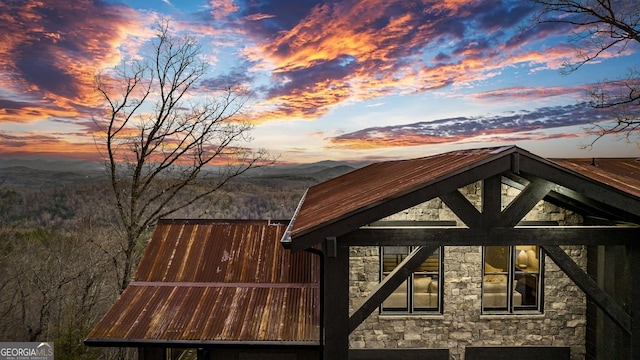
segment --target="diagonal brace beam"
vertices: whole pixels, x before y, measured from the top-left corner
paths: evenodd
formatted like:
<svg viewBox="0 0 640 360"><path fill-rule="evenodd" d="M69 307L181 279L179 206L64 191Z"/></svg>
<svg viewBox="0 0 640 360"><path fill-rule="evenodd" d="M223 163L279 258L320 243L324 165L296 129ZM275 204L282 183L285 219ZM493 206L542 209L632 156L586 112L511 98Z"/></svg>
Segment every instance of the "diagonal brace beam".
<svg viewBox="0 0 640 360"><path fill-rule="evenodd" d="M457 189L453 191L439 196L442 201L449 207L462 222L470 228L478 228L482 226L482 215L476 208L461 192Z"/></svg>
<svg viewBox="0 0 640 360"><path fill-rule="evenodd" d="M431 245L417 248L408 256L386 277L381 281L361 306L352 313L349 319L349 333L356 329L367 317L381 305L383 301L401 285L415 269L419 267L434 251L438 249L439 245Z"/></svg>
<svg viewBox="0 0 640 360"><path fill-rule="evenodd" d="M542 179L535 179L529 183L519 195L503 210L499 220L499 224L495 227L514 227L528 214L531 209L551 191L553 184Z"/></svg>
<svg viewBox="0 0 640 360"><path fill-rule="evenodd" d="M631 334L632 324L631 316L609 295L597 285L597 283L590 277L574 262L572 258L557 245L544 245L542 247L545 252L554 262L583 292L593 300L596 305L614 321L619 326L628 333Z"/></svg>

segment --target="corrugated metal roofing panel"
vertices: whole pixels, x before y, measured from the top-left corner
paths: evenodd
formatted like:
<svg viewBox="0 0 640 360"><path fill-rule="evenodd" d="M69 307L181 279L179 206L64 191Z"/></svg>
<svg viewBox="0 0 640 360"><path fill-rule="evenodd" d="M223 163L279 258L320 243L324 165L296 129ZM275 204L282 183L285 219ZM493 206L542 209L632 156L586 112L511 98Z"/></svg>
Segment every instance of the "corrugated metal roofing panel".
<svg viewBox="0 0 640 360"><path fill-rule="evenodd" d="M136 340L145 341L153 340L158 342L167 341L228 342L280 341L318 341L319 333L315 304L319 294L319 287L266 288L262 287L215 288L180 286L138 286L132 283L106 315L104 320L97 324L89 336L93 342L123 340L132 342Z"/></svg>
<svg viewBox="0 0 640 360"><path fill-rule="evenodd" d="M293 254L282 248L279 242L286 228L287 222L272 223L267 221L164 220L158 223L139 265L134 280L88 336L87 343L95 345L119 342L146 342L197 341L203 343L256 341L261 342L319 342L319 263L315 255L303 252Z"/></svg>
<svg viewBox="0 0 640 360"><path fill-rule="evenodd" d="M294 238L310 231L320 225L325 224L361 209L369 207L391 198L400 196L425 186L432 182L457 173L471 166L479 165L495 157L504 155L504 151L515 149L515 147L495 147L455 151L423 158L375 163L322 183L309 188L290 230L290 236Z"/></svg>
<svg viewBox="0 0 640 360"><path fill-rule="evenodd" d="M589 159L551 159L551 161L565 168L573 171L596 181L603 183L637 197L640 197L640 159L626 158L601 158L595 159L591 158Z"/></svg>

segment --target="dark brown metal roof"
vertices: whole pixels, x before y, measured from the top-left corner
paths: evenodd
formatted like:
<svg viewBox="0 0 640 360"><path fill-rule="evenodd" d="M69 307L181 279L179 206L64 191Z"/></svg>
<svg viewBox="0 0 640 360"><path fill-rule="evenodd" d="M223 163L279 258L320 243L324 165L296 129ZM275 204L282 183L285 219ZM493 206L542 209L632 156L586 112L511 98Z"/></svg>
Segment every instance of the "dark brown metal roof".
<svg viewBox="0 0 640 360"><path fill-rule="evenodd" d="M126 343L182 343L192 341L204 344L258 343L262 344L284 343L317 345L319 337L319 270L316 256L306 252L292 253L282 248L279 241L285 231L287 222L274 223L266 221L165 220L158 223L142 258L133 281L88 336L86 344L101 346Z"/></svg>
<svg viewBox="0 0 640 360"><path fill-rule="evenodd" d="M357 210L373 206L390 198L401 196L424 186L437 179L464 171L471 166L478 166L498 156L504 156L503 152L516 149L510 146L455 151L416 159L382 162L373 164L319 184L309 188L293 221L289 234L293 238L302 235L313 230L319 226L339 219Z"/></svg>
<svg viewBox="0 0 640 360"><path fill-rule="evenodd" d="M432 156L414 159L376 163L311 187L302 199L290 226L282 241L288 247L293 245L297 239L306 238L305 242L291 248L301 249L320 240L314 239L308 243L309 236L322 235L323 229L339 223L342 230L349 227L353 229L363 225L351 220L358 214L439 182L445 182L473 169L478 169L492 162L511 158L511 166L505 170L519 171L519 159L524 157L540 164L550 165L559 172L584 177L600 185L613 188L633 197L640 197L640 161L632 159L596 159L597 166L591 165L591 159L566 160L548 160L537 156L515 146L507 146L454 151ZM512 158L512 154L519 155Z"/></svg>
<svg viewBox="0 0 640 360"><path fill-rule="evenodd" d="M588 159L551 159L551 161L565 168L573 171L594 180L610 186L640 198L640 160L632 158L602 158L594 159L590 158Z"/></svg>

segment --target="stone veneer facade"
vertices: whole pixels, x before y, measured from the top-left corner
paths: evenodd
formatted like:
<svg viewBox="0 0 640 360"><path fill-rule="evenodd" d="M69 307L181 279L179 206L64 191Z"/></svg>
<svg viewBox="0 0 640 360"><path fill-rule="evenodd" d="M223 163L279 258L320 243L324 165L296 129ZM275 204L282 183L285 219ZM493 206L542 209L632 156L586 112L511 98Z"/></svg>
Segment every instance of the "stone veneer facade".
<svg viewBox="0 0 640 360"><path fill-rule="evenodd" d="M544 260L543 291L543 313L530 315L483 315L481 310L482 246L453 246L444 248L443 267L444 280L443 313L431 315L384 315L374 312L350 335L349 341L351 349L374 348L448 348L451 360L464 360L465 346L556 346L571 347L571 359L585 359L586 296L547 256ZM363 301L380 281L379 249L375 247L351 247L350 252L350 306L352 312ZM452 212L437 198L394 215L384 220L455 220L461 224ZM582 223L582 218L576 214L541 201L523 220L555 220L560 225L577 225ZM586 248L579 246L562 247L582 269L586 268ZM480 203L480 184L476 183L460 189L473 204ZM517 190L503 185L503 206L518 194Z"/></svg>

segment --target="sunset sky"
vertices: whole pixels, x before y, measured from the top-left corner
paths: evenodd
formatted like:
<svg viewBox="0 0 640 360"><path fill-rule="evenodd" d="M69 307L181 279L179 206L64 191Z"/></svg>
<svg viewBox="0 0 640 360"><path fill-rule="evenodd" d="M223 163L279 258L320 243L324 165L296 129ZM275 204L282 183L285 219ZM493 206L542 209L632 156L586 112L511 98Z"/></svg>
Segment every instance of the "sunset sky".
<svg viewBox="0 0 640 360"><path fill-rule="evenodd" d="M528 27L533 8L527 1L359 0L316 1L246 0L130 0L116 1L56 0L2 0L0 4L0 157L46 156L99 160L99 140L93 120L103 103L94 89L94 76L117 65L124 57L137 56L154 34L152 28L159 17L168 18L176 31L189 31L202 44L205 58L213 65L203 84L228 81L246 86L253 93L247 111L253 124L251 148L266 148L285 162L311 162L323 160L345 160L364 161L421 157L454 149L515 144L544 157L640 156L639 147L611 137L600 140L590 152L578 148L592 140L585 136L584 126L597 119L610 119L612 115L585 106L586 91L595 83L625 76L629 67L639 63L639 47L627 48L622 54L604 53L599 60L565 76L559 73L564 61L574 59L576 52L567 42L572 29L562 24ZM206 84L197 90L206 95Z"/></svg>

